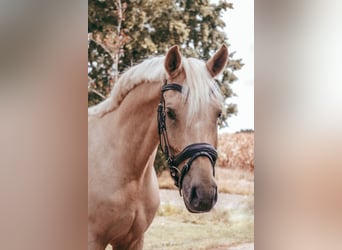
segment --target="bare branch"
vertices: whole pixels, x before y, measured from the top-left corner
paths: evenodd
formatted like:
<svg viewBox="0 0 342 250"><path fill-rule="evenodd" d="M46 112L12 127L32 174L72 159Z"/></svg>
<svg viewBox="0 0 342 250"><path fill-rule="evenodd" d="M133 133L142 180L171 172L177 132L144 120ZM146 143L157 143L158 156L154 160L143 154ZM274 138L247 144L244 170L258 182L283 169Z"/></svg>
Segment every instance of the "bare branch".
<svg viewBox="0 0 342 250"><path fill-rule="evenodd" d="M103 45L100 41L96 41L93 37L92 39L92 35L90 32L88 35L88 40L92 41L93 42L98 45L113 58L114 58L113 53L106 48L104 44Z"/></svg>
<svg viewBox="0 0 342 250"><path fill-rule="evenodd" d="M88 75L88 93L91 92L96 94L102 98L102 99L106 99L106 97L102 94L96 90L92 88L91 84L92 85L94 82L95 84L95 80L94 80L90 77Z"/></svg>
<svg viewBox="0 0 342 250"><path fill-rule="evenodd" d="M112 66L115 73L114 78L114 82L117 82L118 78L118 72L119 56L121 44L121 28L123 16L122 9L121 1L119 0L117 0L116 2L118 13L118 17L117 34L118 41L117 45L115 49L114 59L114 63Z"/></svg>
<svg viewBox="0 0 342 250"><path fill-rule="evenodd" d="M96 94L102 98L103 100L107 98L99 92L92 88L88 88L88 93L91 92Z"/></svg>

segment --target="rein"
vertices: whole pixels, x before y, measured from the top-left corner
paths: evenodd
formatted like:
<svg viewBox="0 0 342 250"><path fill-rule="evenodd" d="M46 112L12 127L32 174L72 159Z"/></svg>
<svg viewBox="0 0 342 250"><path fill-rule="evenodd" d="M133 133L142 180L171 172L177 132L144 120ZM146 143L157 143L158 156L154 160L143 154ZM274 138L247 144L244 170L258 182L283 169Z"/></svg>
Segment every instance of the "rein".
<svg viewBox="0 0 342 250"><path fill-rule="evenodd" d="M175 186L178 187L181 196L182 183L185 176L189 171L194 160L199 157L203 156L209 159L213 168L213 174L215 177L215 168L214 168L217 157L217 152L215 148L210 144L206 143L197 143L191 144L184 148L179 154L175 155L172 154L170 145L169 143L166 125L166 118L165 105L164 92L171 90L182 92L182 86L176 83L169 83L169 85L166 80L161 90L161 98L160 102L158 106L158 130L160 142L160 146L162 151L166 157L171 176L174 181ZM179 168L179 164L188 159L189 159L181 170Z"/></svg>

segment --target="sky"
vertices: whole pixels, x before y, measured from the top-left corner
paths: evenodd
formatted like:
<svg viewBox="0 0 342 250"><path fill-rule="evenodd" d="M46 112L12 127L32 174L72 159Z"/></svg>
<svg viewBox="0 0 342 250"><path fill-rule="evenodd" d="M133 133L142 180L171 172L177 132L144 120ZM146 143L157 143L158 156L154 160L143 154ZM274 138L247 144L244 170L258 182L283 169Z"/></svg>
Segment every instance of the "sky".
<svg viewBox="0 0 342 250"><path fill-rule="evenodd" d="M233 91L237 94L237 97L229 98L228 103L236 103L238 108L238 114L229 118L228 121L228 127L220 130L224 132L234 132L239 131L242 129L254 129L254 0L231 0L227 2L233 3L234 9L229 9L223 14L223 18L226 24L225 31L228 37L228 43L230 44L229 53L236 51L235 52L234 59L239 59L241 58L244 65L241 70L236 71L235 74L239 79L232 84Z"/></svg>

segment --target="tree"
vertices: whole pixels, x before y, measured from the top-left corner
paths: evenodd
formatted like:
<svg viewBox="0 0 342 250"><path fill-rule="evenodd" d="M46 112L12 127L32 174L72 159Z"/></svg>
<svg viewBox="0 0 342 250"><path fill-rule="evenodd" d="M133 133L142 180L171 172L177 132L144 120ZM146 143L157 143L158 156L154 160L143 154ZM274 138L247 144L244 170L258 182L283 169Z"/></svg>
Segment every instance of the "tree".
<svg viewBox="0 0 342 250"><path fill-rule="evenodd" d="M118 0L88 0L88 100L89 107L101 101L108 95L120 72L150 56L165 54L172 45L178 44L183 55L208 60L223 42L227 44L227 38L223 30L225 23L221 17L222 11L233 8L232 4L222 0L215 4L207 0L161 0L157 1L147 0L124 1ZM241 59L233 59L233 53L231 53L229 63L218 83L225 98L226 99L234 95L230 86L237 79L233 72L243 67ZM221 126L226 126L227 118L236 113L237 109L235 104L225 102L225 106L222 115L222 121Z"/></svg>

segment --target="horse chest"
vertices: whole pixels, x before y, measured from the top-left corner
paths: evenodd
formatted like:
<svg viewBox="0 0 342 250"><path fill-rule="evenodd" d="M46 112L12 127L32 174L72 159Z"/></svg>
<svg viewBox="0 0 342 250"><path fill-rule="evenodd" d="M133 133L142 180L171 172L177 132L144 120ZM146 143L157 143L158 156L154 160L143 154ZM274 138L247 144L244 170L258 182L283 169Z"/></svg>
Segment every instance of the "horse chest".
<svg viewBox="0 0 342 250"><path fill-rule="evenodd" d="M156 178L155 176L149 176L148 180L144 180L142 185L138 182L131 182L125 185L117 186L116 185L115 192L111 192L104 195L104 192L101 192L101 197L99 200L99 193L96 193L96 198L90 203L95 206L91 206L91 217L95 219L90 221L91 227L104 242L111 242L114 244L120 244L121 247L127 242L133 242L135 238L142 236L152 221L159 205L159 193Z"/></svg>
<svg viewBox="0 0 342 250"><path fill-rule="evenodd" d="M138 238L143 235L146 230L151 223L155 215L155 213L159 205L159 195L157 199L146 199L145 192L150 194L150 191L144 190L138 193L136 188L136 190L132 189L129 195L126 190L126 199L121 202L120 204L116 203L112 203L111 205L116 207L112 215L113 217L110 233L111 242L114 244L118 244L123 245L127 242L127 243L132 242L136 238ZM116 212L120 210L119 214Z"/></svg>

